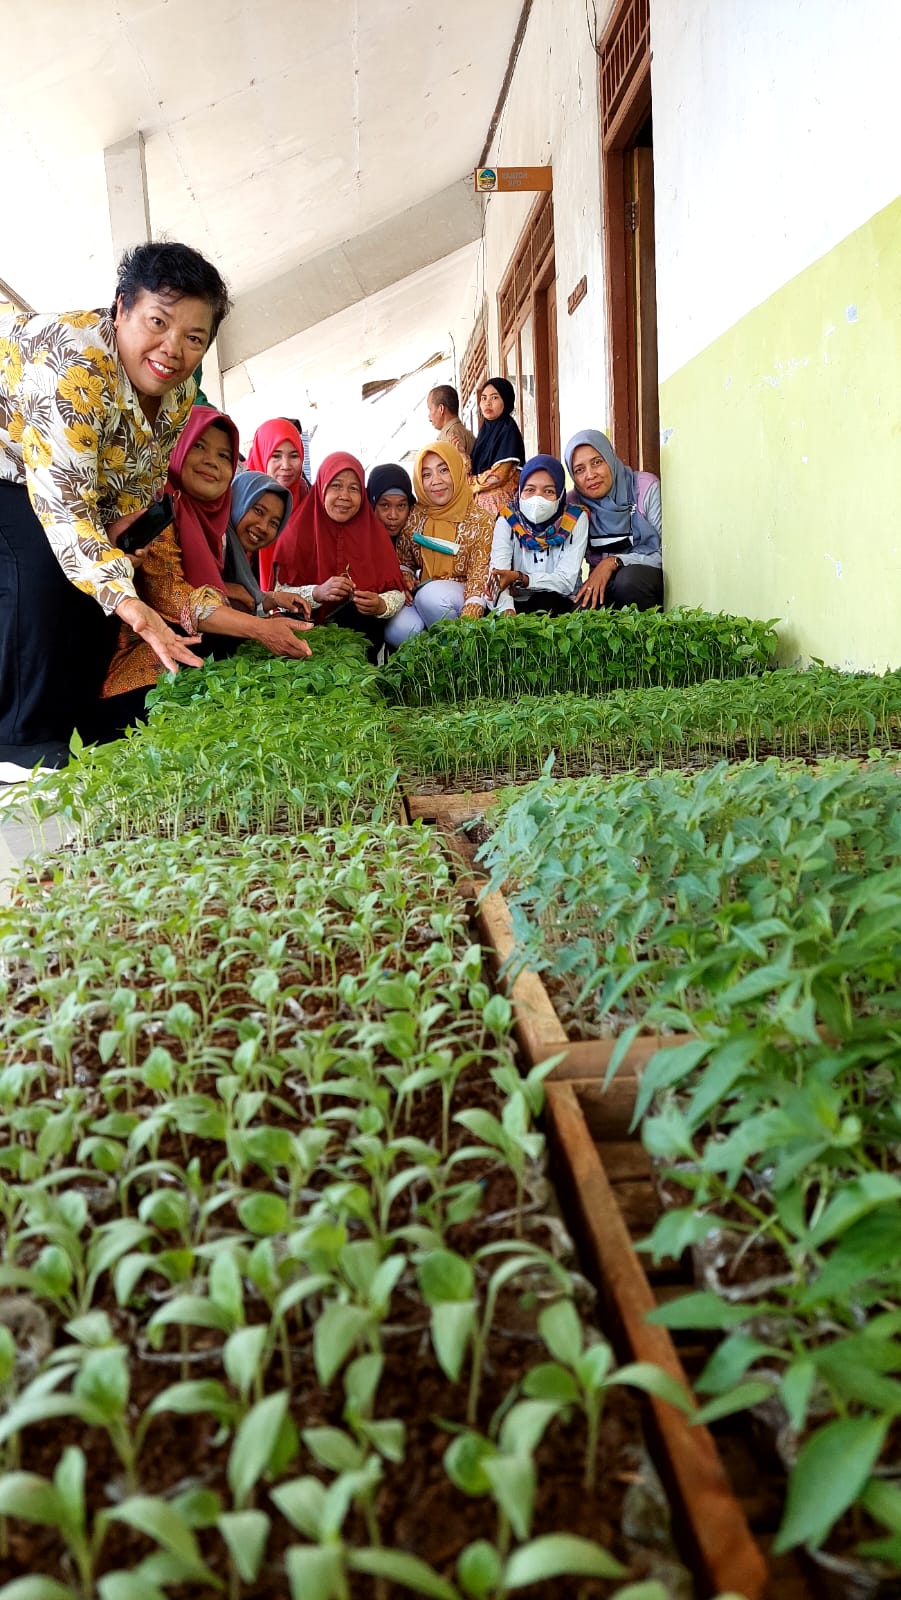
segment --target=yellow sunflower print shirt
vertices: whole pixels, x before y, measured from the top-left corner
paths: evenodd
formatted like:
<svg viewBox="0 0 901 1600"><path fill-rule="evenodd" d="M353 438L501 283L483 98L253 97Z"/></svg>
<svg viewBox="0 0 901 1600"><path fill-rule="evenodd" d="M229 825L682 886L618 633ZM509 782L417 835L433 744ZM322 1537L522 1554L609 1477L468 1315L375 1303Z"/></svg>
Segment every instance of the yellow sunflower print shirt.
<svg viewBox="0 0 901 1600"><path fill-rule="evenodd" d="M0 317L0 479L26 485L35 512L66 577L112 614L125 596L135 596L131 561L110 544L104 529L118 517L146 506L163 491L170 455L190 411L196 390L193 378L163 395L155 425L149 423L118 357L112 318L107 310L55 314L22 314Z"/></svg>

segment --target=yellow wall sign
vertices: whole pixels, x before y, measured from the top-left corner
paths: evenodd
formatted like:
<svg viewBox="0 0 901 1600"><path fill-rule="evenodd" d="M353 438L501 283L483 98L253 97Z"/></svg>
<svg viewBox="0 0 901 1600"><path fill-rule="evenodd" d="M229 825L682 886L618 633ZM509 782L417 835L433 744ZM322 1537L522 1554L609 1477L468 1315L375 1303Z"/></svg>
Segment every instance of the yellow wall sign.
<svg viewBox="0 0 901 1600"><path fill-rule="evenodd" d="M538 167L481 167L474 170L474 185L477 192L488 193L550 191L552 187L552 168L548 166Z"/></svg>

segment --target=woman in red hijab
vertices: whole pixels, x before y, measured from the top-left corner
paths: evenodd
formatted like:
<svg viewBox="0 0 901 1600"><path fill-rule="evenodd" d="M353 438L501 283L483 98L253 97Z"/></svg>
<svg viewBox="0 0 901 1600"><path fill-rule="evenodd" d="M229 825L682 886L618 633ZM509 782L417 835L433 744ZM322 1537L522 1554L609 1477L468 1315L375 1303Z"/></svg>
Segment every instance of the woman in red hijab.
<svg viewBox="0 0 901 1600"><path fill-rule="evenodd" d="M189 635L220 635L232 650L242 638L264 643L273 654L299 659L311 655L310 647L298 634L311 626L301 618L251 616L229 605L223 573L226 530L230 514L233 471L238 453L238 432L231 419L209 407L195 405L170 459L167 487L174 504L174 521L149 546L135 581L140 594L172 624L180 627ZM127 725L142 718L146 693L164 668L148 646L124 624L120 629L117 647L101 691L101 704L89 729L89 740L115 738Z"/></svg>
<svg viewBox="0 0 901 1600"><path fill-rule="evenodd" d="M305 499L293 524L290 518L272 549L278 586L292 588L311 605L316 622L334 621L367 634L373 656L381 643L384 623L404 606L406 597L403 579L390 535L374 514L366 495L362 465L354 456L341 452L327 456L320 466L312 492Z"/></svg>
<svg viewBox="0 0 901 1600"><path fill-rule="evenodd" d="M289 491L291 498L289 513L281 531L286 534L296 527L300 509L310 490L303 473L304 447L300 433L294 424L282 417L265 422L257 429L245 464L247 470L263 472L274 479L280 487ZM260 586L265 592L273 588L272 578L274 559L273 546L258 552Z"/></svg>

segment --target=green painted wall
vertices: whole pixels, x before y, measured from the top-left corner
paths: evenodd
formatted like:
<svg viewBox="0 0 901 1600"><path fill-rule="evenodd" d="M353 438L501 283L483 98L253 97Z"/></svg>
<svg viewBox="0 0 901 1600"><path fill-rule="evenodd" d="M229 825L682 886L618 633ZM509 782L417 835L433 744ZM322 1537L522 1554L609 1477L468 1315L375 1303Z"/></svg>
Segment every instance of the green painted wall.
<svg viewBox="0 0 901 1600"><path fill-rule="evenodd" d="M780 657L786 662L815 656L840 667L878 670L901 666L901 197L761 304L661 385L662 473L667 603L696 605L754 616L782 618Z"/></svg>

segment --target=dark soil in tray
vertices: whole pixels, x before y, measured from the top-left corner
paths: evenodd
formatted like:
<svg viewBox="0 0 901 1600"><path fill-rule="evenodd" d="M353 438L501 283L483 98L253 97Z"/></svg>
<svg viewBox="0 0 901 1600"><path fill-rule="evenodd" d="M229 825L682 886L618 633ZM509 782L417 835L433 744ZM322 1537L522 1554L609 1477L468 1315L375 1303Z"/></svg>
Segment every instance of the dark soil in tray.
<svg viewBox="0 0 901 1600"><path fill-rule="evenodd" d="M377 1506L385 1546L413 1552L450 1578L461 1549L476 1538L495 1539L498 1515L491 1499L467 1499L447 1478L441 1462L455 1426L465 1422L469 1362L458 1384L448 1382L433 1356L426 1309L408 1267L394 1292L381 1338L387 1362L377 1394L375 1417L402 1419L407 1433L404 1463L386 1463ZM577 1411L554 1419L536 1453L539 1487L531 1534L566 1531L596 1540L621 1559L633 1580L673 1569L665 1505L645 1453L640 1402L632 1393L613 1390L602 1427L596 1492L582 1487L585 1422ZM91 1516L132 1492L169 1497L197 1485L221 1492L225 1510L232 1504L226 1474L232 1435L221 1436L212 1416L162 1413L150 1424L132 1490L105 1431L66 1417L25 1427L19 1438L17 1467L50 1479L67 1445L79 1445L87 1457L87 1498ZM159 1350L149 1346L146 1324L170 1295L192 1291L190 1283L172 1290L159 1274L146 1273L124 1309L115 1300L110 1272L99 1277L90 1309L105 1312L129 1359L129 1426L134 1427L152 1400L171 1384L186 1379L224 1381L221 1332L168 1326ZM536 1322L550 1282L520 1278L501 1293L486 1357L477 1426L485 1434L501 1401L510 1403L527 1368L547 1359ZM289 1315L290 1357L277 1345L262 1382L266 1392L288 1389L295 1427L342 1426L344 1392L341 1374L324 1391L317 1382L311 1330L321 1303L312 1297ZM97 1117L126 1108L144 1117L173 1093L157 1094L138 1079L116 1084L99 1056L105 1013L86 1018L73 1052L73 1074L83 1101ZM278 1193L281 1179L250 1163L236 1171L221 1141L165 1128L138 1160L171 1157L182 1173L193 1163L207 1198L230 1185ZM510 1171L487 1155L455 1166L454 1179L476 1179L483 1191L478 1215L448 1230L447 1243L468 1255L491 1240L513 1240L516 1191ZM74 1584L75 1574L58 1532L9 1518L7 1554L0 1559L0 1583L34 1572ZM318 1094L288 1070L264 1103L257 1122L300 1130L321 1114L347 1104L325 1084ZM240 1592L257 1600L288 1600L287 1579L276 1570L282 1549L303 1540L276 1511L263 1480L253 1502L274 1519L263 1572ZM434 1142L441 1120L440 1089L423 1088L398 1121L398 1132ZM452 1110L474 1105L498 1113L503 1099L480 1062L467 1066L456 1083ZM113 1523L104 1544L100 1571L134 1567L153 1547L125 1524ZM563 1579L519 1591L527 1600L601 1600L619 1584ZM357 1020L346 1007L300 992L298 1028L307 1031L346 1019L350 1034ZM241 1016L262 1013L242 988L243 968L236 962L229 973L229 1025L214 1042L233 1049ZM556 1219L541 1216L554 1202L537 1198L524 1218L525 1237L558 1255L562 1235ZM154 1027L136 1033L134 1054L138 1063L162 1043L177 1061L201 1060L194 1048ZM101 1173L82 1181L93 1223L111 1221L114 1185ZM298 1205L298 1221L346 1155L340 1130L321 1170L312 1175ZM392 1229L414 1220L429 1191L414 1184L399 1194L389 1214ZM210 1567L224 1577L230 1568L226 1548L216 1530L200 1530L198 1540ZM31 1089L46 1102L58 1098L67 1078L44 1052L43 1077ZM10 1002L33 1022L44 1007L23 964L20 988ZM234 1201L216 1211L204 1238L221 1238L241 1228ZM52 1347L68 1344L63 1317L45 1300L37 1304ZM303 1446L280 1480L312 1473L331 1481ZM245 1311L249 1324L269 1319L262 1297L245 1283ZM362 1513L353 1510L345 1530L352 1545L369 1543ZM186 1584L170 1588L174 1600L210 1600L209 1587ZM133 1216L152 1181L150 1177L128 1184L127 1214ZM16 1252L16 1265L28 1267L45 1241L38 1236ZM192 1075L191 1093L213 1091L215 1068ZM352 1585L353 1600L374 1600L374 1580L362 1577ZM451 1122L451 1149L473 1142L471 1134ZM160 1234L159 1247L179 1248L179 1236ZM339 1171L343 1179L361 1176L351 1159ZM459 1049L472 1048L472 1036L461 1026ZM29 1058L24 1040L17 1058ZM123 1171L138 1163L128 1155Z"/></svg>
<svg viewBox="0 0 901 1600"><path fill-rule="evenodd" d="M722 760L737 764L752 759L762 761L771 756L803 761L812 765L839 755L854 759L866 759L870 747L858 741L841 750L809 743L799 736L796 748L789 753L783 743L759 741L752 751L745 740L728 741L717 748L712 741L709 749L688 760L680 760L666 754L638 753L633 762L611 761L608 754L599 750L593 758L578 754L556 759L551 776L573 778L601 775L610 777L627 772L643 774L663 768L688 773L704 770ZM404 773L402 786L409 795L436 796L521 786L537 781L542 775L550 748L531 759L525 754L515 767L477 767L458 778L443 778L439 775L418 773L414 769Z"/></svg>

